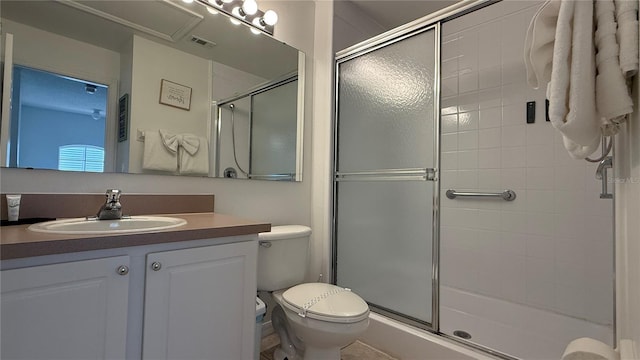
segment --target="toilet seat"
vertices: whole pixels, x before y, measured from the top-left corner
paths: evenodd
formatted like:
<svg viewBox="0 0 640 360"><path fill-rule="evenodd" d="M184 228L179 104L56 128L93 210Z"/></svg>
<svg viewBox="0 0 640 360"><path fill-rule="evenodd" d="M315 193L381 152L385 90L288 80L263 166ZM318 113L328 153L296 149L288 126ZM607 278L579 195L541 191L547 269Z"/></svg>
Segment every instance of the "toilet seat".
<svg viewBox="0 0 640 360"><path fill-rule="evenodd" d="M353 323L361 321L368 318L369 312L369 308L366 302L348 289L330 284L322 283L305 283L293 287L282 293L282 304L290 310L296 312L299 316L317 320L335 323Z"/></svg>

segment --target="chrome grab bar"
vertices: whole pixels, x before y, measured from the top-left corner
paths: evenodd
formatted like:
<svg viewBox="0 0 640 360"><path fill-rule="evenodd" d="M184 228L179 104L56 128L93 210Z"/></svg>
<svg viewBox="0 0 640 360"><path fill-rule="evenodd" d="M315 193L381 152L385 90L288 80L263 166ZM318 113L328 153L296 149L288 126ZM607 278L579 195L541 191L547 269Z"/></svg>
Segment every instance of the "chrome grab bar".
<svg viewBox="0 0 640 360"><path fill-rule="evenodd" d="M459 196L464 197L472 197L495 198L501 198L506 201L513 201L516 197L516 193L512 190L507 189L502 192L491 193L489 192L459 192L455 190L451 189L446 191L446 196L450 199L454 199Z"/></svg>

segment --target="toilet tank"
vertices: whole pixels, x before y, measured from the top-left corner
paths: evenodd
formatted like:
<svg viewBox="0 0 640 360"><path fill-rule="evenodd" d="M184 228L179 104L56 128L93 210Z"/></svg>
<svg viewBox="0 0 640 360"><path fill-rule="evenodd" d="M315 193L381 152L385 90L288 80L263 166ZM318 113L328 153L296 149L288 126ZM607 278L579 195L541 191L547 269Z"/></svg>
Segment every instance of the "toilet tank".
<svg viewBox="0 0 640 360"><path fill-rule="evenodd" d="M258 255L258 276L257 283L259 291L273 291L288 288L294 285L304 282L308 261L309 239L312 230L308 226L294 225L285 225L283 226L273 226L270 232L259 233L258 236L260 244Z"/></svg>

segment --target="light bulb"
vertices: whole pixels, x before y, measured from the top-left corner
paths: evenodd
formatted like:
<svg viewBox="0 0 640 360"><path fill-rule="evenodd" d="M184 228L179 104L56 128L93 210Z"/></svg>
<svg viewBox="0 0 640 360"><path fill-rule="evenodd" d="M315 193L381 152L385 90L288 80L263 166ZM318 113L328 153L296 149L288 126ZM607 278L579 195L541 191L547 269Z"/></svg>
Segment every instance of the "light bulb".
<svg viewBox="0 0 640 360"><path fill-rule="evenodd" d="M213 15L216 15L220 13L216 10L210 7L206 7L208 12Z"/></svg>
<svg viewBox="0 0 640 360"><path fill-rule="evenodd" d="M188 4L193 2L193 0L182 0L183 2Z"/></svg>
<svg viewBox="0 0 640 360"><path fill-rule="evenodd" d="M223 0L208 0L209 3L219 8L223 6L225 4L221 1Z"/></svg>
<svg viewBox="0 0 640 360"><path fill-rule="evenodd" d="M234 0L222 0L223 3L230 3Z"/></svg>
<svg viewBox="0 0 640 360"><path fill-rule="evenodd" d="M96 109L94 109L92 114L92 118L95 120L96 120L100 119L101 115L100 110Z"/></svg>
<svg viewBox="0 0 640 360"><path fill-rule="evenodd" d="M247 15L253 15L257 12L258 8L257 2L254 0L244 0L242 7L243 12Z"/></svg>
<svg viewBox="0 0 640 360"><path fill-rule="evenodd" d="M240 18L242 17L239 12L240 7L234 7L231 12L233 16ZM238 25L242 23L238 20L232 17L229 17L230 21L235 25Z"/></svg>
<svg viewBox="0 0 640 360"><path fill-rule="evenodd" d="M278 16L276 12L272 10L268 10L264 13L263 18L263 22L264 20L265 24L270 25L272 26L276 24L278 20Z"/></svg>

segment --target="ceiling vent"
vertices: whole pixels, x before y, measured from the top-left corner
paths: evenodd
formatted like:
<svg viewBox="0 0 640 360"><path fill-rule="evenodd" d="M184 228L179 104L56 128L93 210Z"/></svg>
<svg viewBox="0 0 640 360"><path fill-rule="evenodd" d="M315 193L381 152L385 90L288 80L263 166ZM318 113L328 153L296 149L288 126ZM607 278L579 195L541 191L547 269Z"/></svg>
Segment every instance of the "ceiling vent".
<svg viewBox="0 0 640 360"><path fill-rule="evenodd" d="M191 39L191 42L208 48L212 48L217 45L216 43L194 35L192 35L190 41Z"/></svg>

